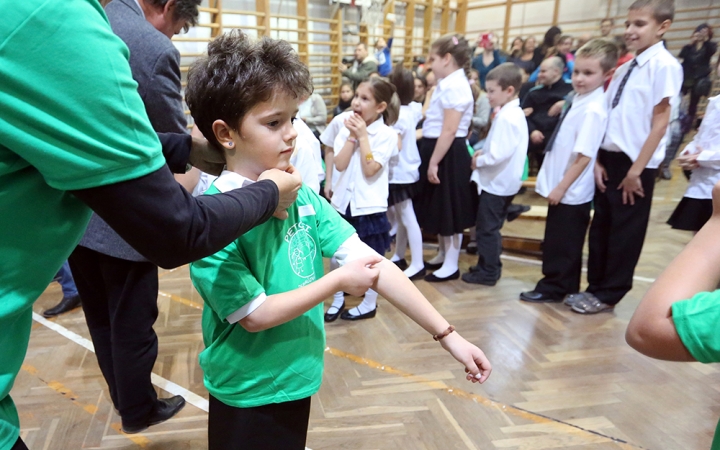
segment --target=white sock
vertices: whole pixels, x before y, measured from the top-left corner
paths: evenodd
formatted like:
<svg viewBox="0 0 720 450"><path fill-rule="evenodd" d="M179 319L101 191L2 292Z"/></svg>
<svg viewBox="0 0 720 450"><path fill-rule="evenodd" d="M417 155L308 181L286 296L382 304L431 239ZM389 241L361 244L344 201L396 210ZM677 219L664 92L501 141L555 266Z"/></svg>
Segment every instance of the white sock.
<svg viewBox="0 0 720 450"><path fill-rule="evenodd" d="M411 276L417 273L424 268L422 234L416 217L411 199L407 199L396 206L397 215L401 226L405 231L404 235L410 247L411 257L411 263L405 271L406 275ZM397 241L399 244L399 236Z"/></svg>
<svg viewBox="0 0 720 450"><path fill-rule="evenodd" d="M445 243L445 258L442 266L438 270L433 273L436 277L443 278L447 277L455 273L458 269L458 263L462 240L462 234L454 234L456 235L442 237Z"/></svg>
<svg viewBox="0 0 720 450"><path fill-rule="evenodd" d="M388 220L389 221L391 225L391 230L390 228L389 234L391 237L397 234L398 221L397 214L397 213L394 206L390 207L389 207L386 213Z"/></svg>
<svg viewBox="0 0 720 450"><path fill-rule="evenodd" d="M377 306L377 301L378 293L371 289L367 289L369 290L366 292L363 300L357 307L350 309L348 313L355 316L367 313L373 311Z"/></svg>
<svg viewBox="0 0 720 450"><path fill-rule="evenodd" d="M334 293L332 305L328 308L327 313L330 314L336 314L340 308L342 308L344 304L344 293L341 291Z"/></svg>
<svg viewBox="0 0 720 450"><path fill-rule="evenodd" d="M432 258L429 262L431 264L441 264L444 262L445 258L445 243L443 237L439 235L437 235L438 241L438 252L436 256Z"/></svg>
<svg viewBox="0 0 720 450"><path fill-rule="evenodd" d="M401 220L399 220L398 223L395 246L395 251L391 260L392 261L398 261L405 258L405 255L408 243L407 230Z"/></svg>

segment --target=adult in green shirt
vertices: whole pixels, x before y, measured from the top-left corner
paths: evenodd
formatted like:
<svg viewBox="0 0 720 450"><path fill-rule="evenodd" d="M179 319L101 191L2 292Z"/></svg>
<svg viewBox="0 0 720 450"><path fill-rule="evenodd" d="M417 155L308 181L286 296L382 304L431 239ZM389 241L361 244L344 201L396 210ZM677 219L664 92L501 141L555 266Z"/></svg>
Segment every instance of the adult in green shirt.
<svg viewBox="0 0 720 450"><path fill-rule="evenodd" d="M717 288L720 284L720 193L720 182L713 189L713 214L703 227L655 281L641 301L628 326L626 337L627 343L642 354L660 360L711 363L720 363L720 334L717 327L720 322L720 292ZM716 428L711 450L720 450L720 422Z"/></svg>
<svg viewBox="0 0 720 450"><path fill-rule="evenodd" d="M189 161L199 165L203 154L190 151L190 136L162 136L167 164L159 141L150 124L129 68L127 47L113 34L98 0L27 0L6 5L0 27L0 194L0 332L0 450L26 447L19 438L19 417L9 394L24 357L30 334L32 306L78 242L88 222L92 208L132 246L154 262L165 268L180 265L212 254L275 213L279 218L293 201L300 186L299 175L274 171L264 174L263 180L248 188L195 200L175 182L169 168L179 171Z"/></svg>

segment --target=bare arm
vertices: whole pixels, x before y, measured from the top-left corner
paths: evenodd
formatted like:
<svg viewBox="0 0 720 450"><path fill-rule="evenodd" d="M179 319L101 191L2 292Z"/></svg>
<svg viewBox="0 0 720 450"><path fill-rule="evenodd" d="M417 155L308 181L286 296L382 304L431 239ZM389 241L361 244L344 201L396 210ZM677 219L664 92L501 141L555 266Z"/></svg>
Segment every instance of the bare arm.
<svg viewBox="0 0 720 450"><path fill-rule="evenodd" d="M445 109L444 114L443 125L441 133L437 141L432 155L430 161L428 171L428 180L432 183L439 184L440 180L437 176L438 167L440 163L449 150L455 138L462 116L462 112L451 109Z"/></svg>
<svg viewBox="0 0 720 450"><path fill-rule="evenodd" d="M332 184L334 164L334 152L333 147L325 146L325 169L326 173L325 180L324 193L327 199L332 198Z"/></svg>
<svg viewBox="0 0 720 450"><path fill-rule="evenodd" d="M363 174L365 178L369 178L375 175L378 171L382 169L382 165L373 159L368 137L366 136L359 139L359 147L361 154L361 165Z"/></svg>
<svg viewBox="0 0 720 450"><path fill-rule="evenodd" d="M347 140L343 146L341 151L334 155L334 163L337 170L341 171L345 171L349 164L351 158L355 150L355 145L351 140Z"/></svg>
<svg viewBox="0 0 720 450"><path fill-rule="evenodd" d="M654 107L652 121L652 125L650 133L644 144L638 157L629 170L626 176L617 188L623 190L623 203L634 205L634 195L638 195L644 197L640 176L652 157L660 142L666 133L670 117L671 110L669 98L665 98L659 104Z"/></svg>
<svg viewBox="0 0 720 450"><path fill-rule="evenodd" d="M560 183L555 187L548 197L548 200L551 205L557 205L561 200L569 188L583 172L592 159L584 154L578 154L575 160L568 169Z"/></svg>
<svg viewBox="0 0 720 450"><path fill-rule="evenodd" d="M672 304L678 301L687 299L700 292L715 290L720 282L720 240L716 239L720 232L720 184L716 184L713 190L713 215L706 224L670 264L656 280L642 299L629 324L626 334L627 343L642 354L658 359L676 361L696 361L679 338L672 317Z"/></svg>
<svg viewBox="0 0 720 450"><path fill-rule="evenodd" d="M249 332L259 332L280 325L300 316L337 291L342 290L361 296L377 278L379 273L378 269L369 267L381 261L382 257L376 255L357 259L340 268L329 273L313 283L291 291L268 296L264 302L254 311L239 321L239 324Z"/></svg>

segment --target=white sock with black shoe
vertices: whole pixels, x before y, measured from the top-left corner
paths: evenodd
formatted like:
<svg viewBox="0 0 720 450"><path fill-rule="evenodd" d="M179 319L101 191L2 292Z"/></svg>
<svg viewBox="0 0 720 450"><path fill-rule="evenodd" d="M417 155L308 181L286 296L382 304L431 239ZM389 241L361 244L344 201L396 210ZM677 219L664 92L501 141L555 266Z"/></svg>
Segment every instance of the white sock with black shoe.
<svg viewBox="0 0 720 450"><path fill-rule="evenodd" d="M353 308L348 311L348 315L357 316L371 312L377 308L377 303L378 293L372 289L368 289L368 290L365 294L363 301L356 307Z"/></svg>
<svg viewBox="0 0 720 450"><path fill-rule="evenodd" d="M446 278L454 274L458 271L458 264L462 240L462 234L455 234L455 235L443 237L445 249L445 258L442 266L432 274L439 278Z"/></svg>

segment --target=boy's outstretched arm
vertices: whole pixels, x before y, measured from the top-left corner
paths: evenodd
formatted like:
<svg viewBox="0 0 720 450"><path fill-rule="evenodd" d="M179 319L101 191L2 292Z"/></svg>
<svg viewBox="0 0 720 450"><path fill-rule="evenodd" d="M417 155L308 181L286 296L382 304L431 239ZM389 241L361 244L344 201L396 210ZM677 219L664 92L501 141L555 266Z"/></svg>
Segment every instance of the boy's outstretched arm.
<svg viewBox="0 0 720 450"><path fill-rule="evenodd" d="M379 276L373 288L391 303L411 319L432 335L441 334L447 330L450 325L428 301L403 272L393 263L384 258L380 263L375 266L379 271ZM463 338L455 331L442 338L439 342L453 357L464 365L468 374L466 378L471 381L483 383L490 375L492 368L487 358L480 349Z"/></svg>
<svg viewBox="0 0 720 450"><path fill-rule="evenodd" d="M706 224L661 274L645 295L630 321L626 334L627 343L642 354L658 359L676 361L696 361L679 338L672 316L672 303L687 299L700 292L711 291L716 289L720 280L720 241L717 237L720 233L720 182L713 189L713 215Z"/></svg>
<svg viewBox="0 0 720 450"><path fill-rule="evenodd" d="M287 322L303 314L339 290L343 290L353 295L361 296L377 279L380 271L375 267L371 267L384 259L378 255L361 257L340 268L329 273L313 283L291 291L268 296L263 303L248 315L239 321L239 324L249 332L260 332Z"/></svg>

